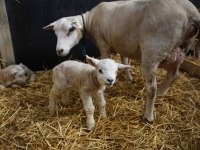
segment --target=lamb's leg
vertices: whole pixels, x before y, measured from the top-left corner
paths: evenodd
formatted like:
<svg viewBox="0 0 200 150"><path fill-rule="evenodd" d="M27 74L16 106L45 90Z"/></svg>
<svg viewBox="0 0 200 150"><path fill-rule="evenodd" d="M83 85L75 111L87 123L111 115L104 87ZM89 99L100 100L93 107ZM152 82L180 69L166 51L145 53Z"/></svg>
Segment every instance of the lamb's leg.
<svg viewBox="0 0 200 150"><path fill-rule="evenodd" d="M11 87L15 88L20 87L16 84L12 84Z"/></svg>
<svg viewBox="0 0 200 150"><path fill-rule="evenodd" d="M25 71L26 75L27 77L28 75L28 80L30 77L30 81L34 81L35 79L35 75L33 71L28 68L28 67L21 63L20 64Z"/></svg>
<svg viewBox="0 0 200 150"><path fill-rule="evenodd" d="M156 94L158 95L162 95L166 93L170 85L176 80L178 76L178 72L180 65L179 65L175 67L167 70L167 73L165 81L164 81L158 89Z"/></svg>
<svg viewBox="0 0 200 150"><path fill-rule="evenodd" d="M92 97L86 93L82 92L81 91L81 96L83 103L86 114L87 120L86 119L87 127L89 130L94 130L95 126L94 116L93 118L95 108L92 102Z"/></svg>
<svg viewBox="0 0 200 150"><path fill-rule="evenodd" d="M62 97L62 102L63 106L65 106L66 107L69 103L69 94L70 90L65 90L67 91L63 92Z"/></svg>
<svg viewBox="0 0 200 150"><path fill-rule="evenodd" d="M53 114L54 111L56 107L56 100L58 99L59 95L63 93L63 89L58 88L56 85L57 84L54 84L50 92L49 101L49 114Z"/></svg>
<svg viewBox="0 0 200 150"><path fill-rule="evenodd" d="M131 83L132 81L132 77L128 68L127 70L126 68L125 73L126 77L125 80L126 82ZM121 61L124 65L128 65L128 58L121 55L120 54L121 60Z"/></svg>
<svg viewBox="0 0 200 150"><path fill-rule="evenodd" d="M6 89L6 87L4 85L0 84L0 89Z"/></svg>
<svg viewBox="0 0 200 150"><path fill-rule="evenodd" d="M98 104L99 114L103 115L102 116L102 118L107 118L105 106L106 106L106 102L104 98L103 91L99 92L98 92L95 97Z"/></svg>
<svg viewBox="0 0 200 150"><path fill-rule="evenodd" d="M155 64L157 63L152 63L152 61L144 60L143 58L142 63L142 70L144 77L146 81L147 95L147 100L146 109L143 119L145 121L147 120L148 122L152 122L154 119L153 113L154 109L154 104L156 97L157 84L156 81L156 72L158 64L159 63Z"/></svg>

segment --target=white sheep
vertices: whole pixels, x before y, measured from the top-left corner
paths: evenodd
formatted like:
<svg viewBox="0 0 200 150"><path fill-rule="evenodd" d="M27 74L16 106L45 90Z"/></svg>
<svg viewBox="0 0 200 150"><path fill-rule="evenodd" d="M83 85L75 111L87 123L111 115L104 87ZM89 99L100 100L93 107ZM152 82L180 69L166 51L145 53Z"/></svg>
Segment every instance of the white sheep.
<svg viewBox="0 0 200 150"><path fill-rule="evenodd" d="M15 65L11 65L4 69L0 70L0 89L4 89L8 87L19 87L17 86L22 85L26 83L26 79L29 79L30 77L30 81L34 81L35 77L35 75L31 70L21 63L19 65L13 64Z"/></svg>
<svg viewBox="0 0 200 150"><path fill-rule="evenodd" d="M102 118L107 118L105 107L106 102L104 98L103 92L106 86L111 87L115 83L116 77L118 71L127 69L132 66L120 64L111 59L104 59L100 60L96 59L86 56L87 62L90 64L85 64L80 62L74 61L66 61L60 64L53 69L53 86L50 92L49 113L52 114L56 107L56 101L62 93L62 102L64 106L68 105L69 101L69 93L71 88L75 88L79 90L83 103L86 114L87 120L87 127L89 130L93 130L95 126L95 122L93 116L95 107L92 102L92 98L94 98L98 105L99 112L102 116Z"/></svg>

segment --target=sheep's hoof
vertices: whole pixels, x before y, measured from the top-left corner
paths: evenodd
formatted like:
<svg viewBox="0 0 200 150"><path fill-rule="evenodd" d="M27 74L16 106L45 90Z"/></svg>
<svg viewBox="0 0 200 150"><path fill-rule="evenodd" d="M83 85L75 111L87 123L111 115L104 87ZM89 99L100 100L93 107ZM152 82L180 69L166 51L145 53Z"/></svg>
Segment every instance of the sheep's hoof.
<svg viewBox="0 0 200 150"><path fill-rule="evenodd" d="M54 112L54 110L49 110L49 115L52 115Z"/></svg>
<svg viewBox="0 0 200 150"><path fill-rule="evenodd" d="M132 79L125 79L125 81L129 84L133 83L132 82Z"/></svg>
<svg viewBox="0 0 200 150"><path fill-rule="evenodd" d="M64 103L63 101L62 103L61 103L63 107L67 107L69 104L69 102Z"/></svg>
<svg viewBox="0 0 200 150"><path fill-rule="evenodd" d="M154 119L155 118L149 118L148 120L146 116L145 118L145 114L142 119L142 122L147 123L147 122L151 124L153 123Z"/></svg>

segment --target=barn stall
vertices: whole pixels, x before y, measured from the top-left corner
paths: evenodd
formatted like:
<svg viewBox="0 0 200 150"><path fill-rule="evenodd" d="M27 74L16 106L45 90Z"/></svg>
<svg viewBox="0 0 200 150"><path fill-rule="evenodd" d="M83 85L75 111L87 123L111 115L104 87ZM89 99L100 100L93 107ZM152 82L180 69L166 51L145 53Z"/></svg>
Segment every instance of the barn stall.
<svg viewBox="0 0 200 150"><path fill-rule="evenodd" d="M60 101L57 102L56 112L50 116L48 112L48 107L49 93L52 86L52 74L51 67L64 60L78 58L79 50L81 51L80 45L76 47L75 53L65 58L59 58L54 54L49 54L55 57L57 62L44 61L48 58L43 50L41 55L34 41L27 44L28 50L22 49L20 58L15 57L16 64L21 60L32 69L36 71L36 82L29 82L24 86L15 89L11 88L1 90L0 99L0 148L3 149L200 149L200 103L199 99L200 91L200 79L192 72L189 74L183 71L180 71L179 77L164 96L158 96L156 100L154 113L155 121L151 124L142 122L142 117L146 107L146 86L141 71L141 62L132 60L131 63L132 68L130 70L133 80L131 84L124 83L124 73L119 73L115 85L111 88L105 89L105 98L107 102L106 108L108 117L107 119L101 119L96 108L94 116L96 124L94 131L88 131L86 128L86 118L81 99L77 91L70 92L70 103L68 107L63 107ZM165 78L166 71L162 69L158 69L157 74L158 87ZM8 1L7 5L23 5L24 9L28 9L27 2L13 1ZM56 39L51 35L53 41L50 37L46 38L55 42L50 42L51 48L50 53L55 52ZM29 58L22 58L23 53L28 53L33 51L32 47L37 52ZM111 58L120 63L119 55L111 55ZM89 45L87 47L93 48L97 50L93 44L88 41ZM14 53L18 53L16 48L14 42L13 47ZM98 52L89 56L98 57ZM188 57L187 60L193 61L192 57ZM9 59L4 63L8 66ZM14 41L12 34L12 30L10 30L12 39ZM27 59L32 60L32 63L28 62ZM35 7L36 3L29 6ZM193 64L200 65L194 61ZM34 60L38 63L33 64ZM51 34L45 32L44 34ZM7 28L2 25L1 27ZM38 59L36 56L40 56Z"/></svg>

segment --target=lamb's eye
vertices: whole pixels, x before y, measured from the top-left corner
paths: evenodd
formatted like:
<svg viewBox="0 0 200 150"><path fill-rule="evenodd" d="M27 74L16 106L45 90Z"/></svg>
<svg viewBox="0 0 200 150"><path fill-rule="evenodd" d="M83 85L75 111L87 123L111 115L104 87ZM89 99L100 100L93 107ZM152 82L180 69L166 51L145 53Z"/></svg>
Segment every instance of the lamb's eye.
<svg viewBox="0 0 200 150"><path fill-rule="evenodd" d="M19 77L22 77L22 75L19 75Z"/></svg>
<svg viewBox="0 0 200 150"><path fill-rule="evenodd" d="M100 68L99 71L99 73L103 74L103 72Z"/></svg>

